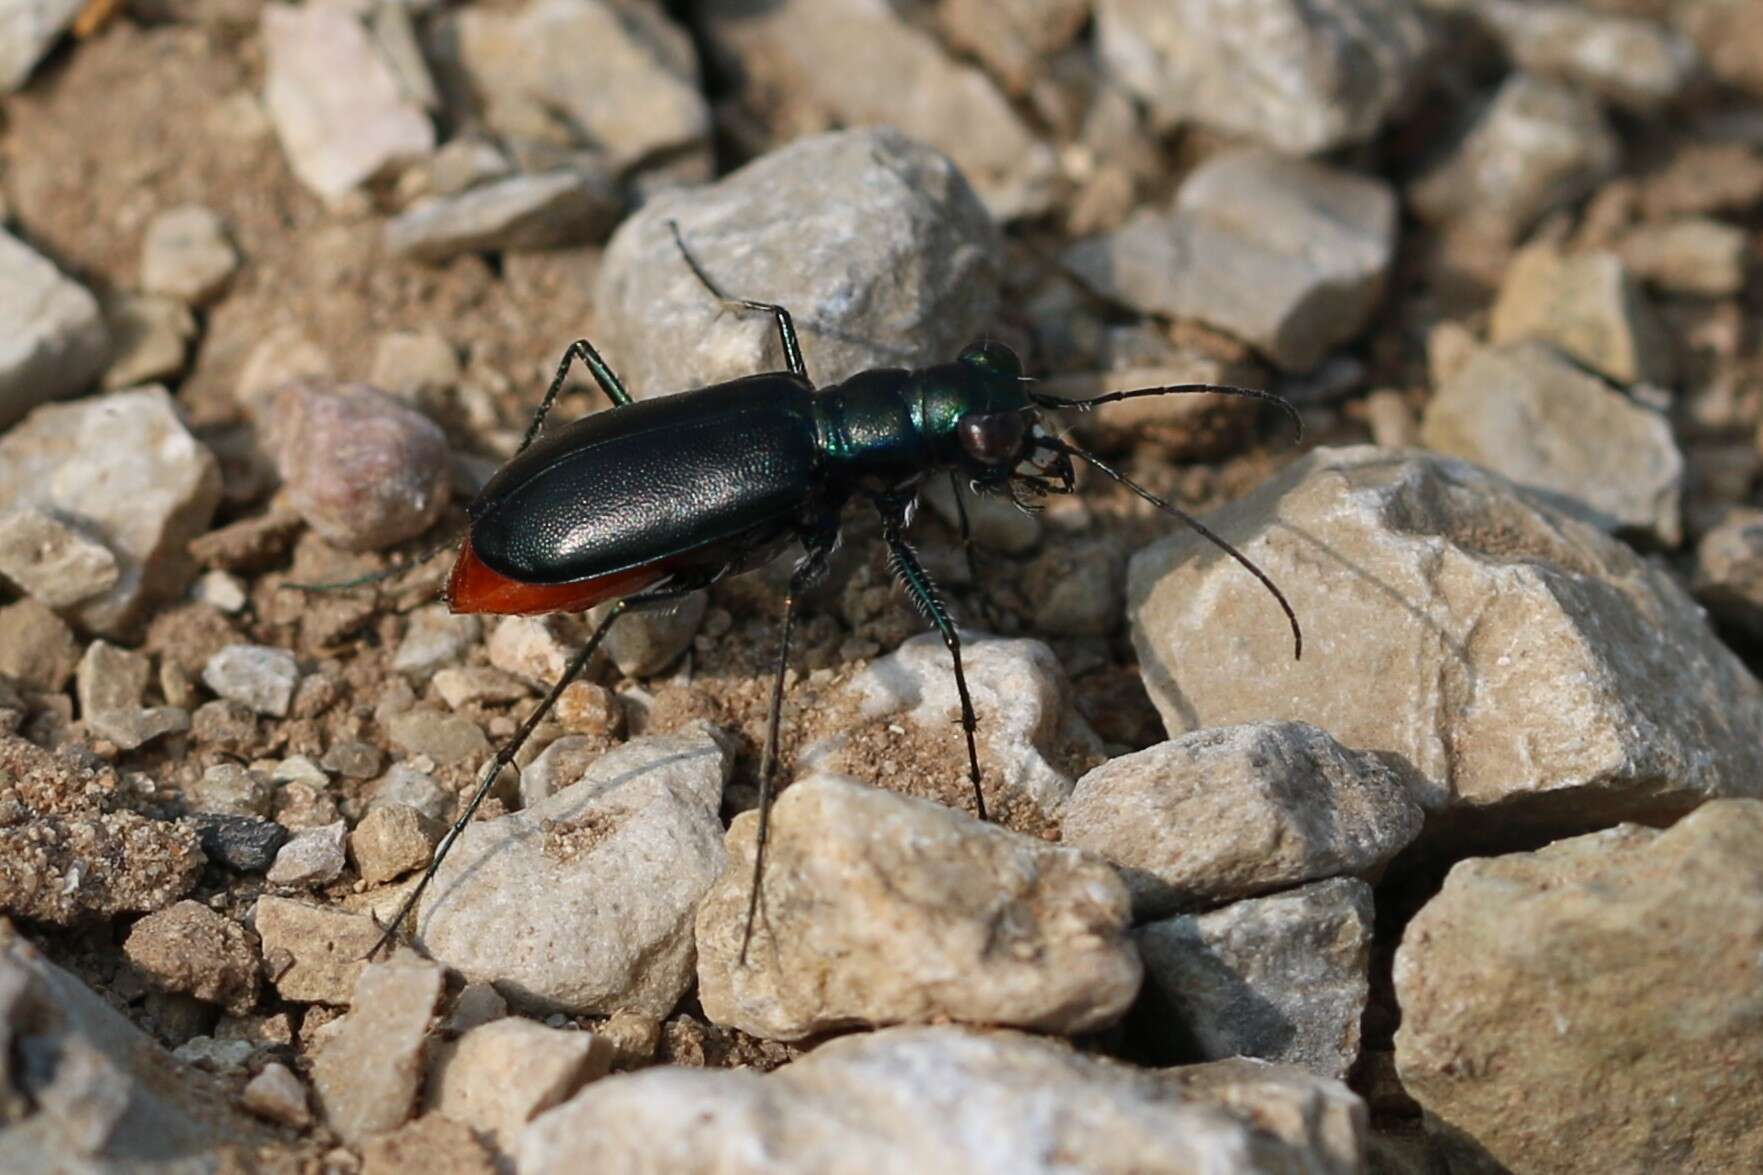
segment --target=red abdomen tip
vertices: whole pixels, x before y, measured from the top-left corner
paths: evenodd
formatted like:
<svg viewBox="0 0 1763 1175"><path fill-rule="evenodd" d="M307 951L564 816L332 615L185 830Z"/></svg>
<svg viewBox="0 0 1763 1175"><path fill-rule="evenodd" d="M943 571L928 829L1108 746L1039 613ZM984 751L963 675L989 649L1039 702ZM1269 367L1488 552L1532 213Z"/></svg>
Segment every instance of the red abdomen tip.
<svg viewBox="0 0 1763 1175"><path fill-rule="evenodd" d="M468 536L464 540L450 576L446 596L450 611L459 614L537 615L550 613L584 611L600 603L634 594L666 577L665 565L643 566L566 584L530 584L511 579L489 568L476 556Z"/></svg>

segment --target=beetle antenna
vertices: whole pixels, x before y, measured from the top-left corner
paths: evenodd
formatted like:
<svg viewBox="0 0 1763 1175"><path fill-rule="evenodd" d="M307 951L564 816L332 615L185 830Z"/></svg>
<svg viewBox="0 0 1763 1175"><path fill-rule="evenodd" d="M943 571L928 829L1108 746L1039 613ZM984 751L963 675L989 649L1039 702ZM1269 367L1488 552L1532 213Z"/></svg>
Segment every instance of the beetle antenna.
<svg viewBox="0 0 1763 1175"><path fill-rule="evenodd" d="M1294 660L1301 660L1303 644L1302 632L1294 610L1283 592L1263 570L1232 544L1187 512L1141 486L1089 452L1054 437L1046 437L1043 443L1066 455L1080 458L1105 475L1162 511L1178 519L1202 537L1231 557L1253 575L1276 600L1289 622L1294 640Z"/></svg>
<svg viewBox="0 0 1763 1175"><path fill-rule="evenodd" d="M1301 443L1303 436L1303 420L1296 408L1289 400L1275 393L1260 389L1227 385L1201 384L1180 384L1112 392L1091 398L1070 400L1061 397L1029 392L1030 398L1041 407L1049 409L1075 409L1086 412L1098 406L1130 399L1175 394L1216 394L1243 397L1275 404L1293 420L1296 431L1293 444Z"/></svg>

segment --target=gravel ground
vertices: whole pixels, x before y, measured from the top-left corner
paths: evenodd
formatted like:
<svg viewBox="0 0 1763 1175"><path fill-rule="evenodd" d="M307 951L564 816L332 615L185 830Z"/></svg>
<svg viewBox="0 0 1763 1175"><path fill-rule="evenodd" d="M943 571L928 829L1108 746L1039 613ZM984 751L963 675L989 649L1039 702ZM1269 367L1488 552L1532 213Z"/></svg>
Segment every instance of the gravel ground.
<svg viewBox="0 0 1763 1175"><path fill-rule="evenodd" d="M1763 1165L1763 685L1763 284L1763 9L1724 0L775 0L28 1L0 30L0 1168L124 1171L988 1170L1411 1172L1753 1169ZM668 222L726 292L790 306L819 386L873 367L947 363L973 338L1005 341L1051 396L1205 381L1277 391L1304 422L1228 396L1161 397L1047 420L1220 533L1274 578L1304 626L1302 661L1273 599L1232 560L1093 470L1036 513L968 494L977 559L964 559L949 483L927 481L911 537L961 623L990 823L975 820L948 654L895 582L874 510L852 505L831 573L798 615L759 924L746 942L761 747L791 556L620 625L493 789L389 954L367 958L491 756L540 702L592 619L452 616L439 596L474 492L512 453L570 341L590 338L640 401L782 365L770 320L721 309L685 267ZM549 422L608 410L579 367ZM390 570L389 579L321 595L288 588Z"/></svg>

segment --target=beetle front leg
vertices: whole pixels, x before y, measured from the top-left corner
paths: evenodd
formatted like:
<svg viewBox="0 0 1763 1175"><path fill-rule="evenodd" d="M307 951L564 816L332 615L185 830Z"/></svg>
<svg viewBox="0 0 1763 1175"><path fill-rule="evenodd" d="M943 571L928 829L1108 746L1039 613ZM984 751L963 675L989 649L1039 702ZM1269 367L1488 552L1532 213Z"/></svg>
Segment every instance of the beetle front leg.
<svg viewBox="0 0 1763 1175"><path fill-rule="evenodd" d="M698 280L713 297L725 306L769 314L774 318L788 372L813 385L808 376L793 321L788 310L777 304L733 297L726 294L714 283L685 244L677 221L669 220L668 224L680 252Z"/></svg>
<svg viewBox="0 0 1763 1175"><path fill-rule="evenodd" d="M961 708L961 723L964 733L977 815L982 820L988 820L977 755L976 733L978 724L963 670L960 637L934 583L903 536L904 508L895 502L877 500L883 515L883 538L889 547L895 573L918 608L937 629L952 657L955 680Z"/></svg>
<svg viewBox="0 0 1763 1175"><path fill-rule="evenodd" d="M516 454L524 451L535 439L546 416L564 384L573 361L580 360L589 370L598 385L611 401L615 408L629 405L633 401L617 375L586 339L578 339L569 346L561 360L554 378L535 412Z"/></svg>

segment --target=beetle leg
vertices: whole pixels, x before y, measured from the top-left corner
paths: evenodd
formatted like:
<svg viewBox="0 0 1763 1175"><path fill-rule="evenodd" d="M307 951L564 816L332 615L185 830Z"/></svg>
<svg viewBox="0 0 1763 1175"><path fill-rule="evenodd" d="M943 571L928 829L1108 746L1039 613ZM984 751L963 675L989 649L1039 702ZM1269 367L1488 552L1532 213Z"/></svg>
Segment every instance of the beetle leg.
<svg viewBox="0 0 1763 1175"><path fill-rule="evenodd" d="M632 399L616 374L586 339L578 339L568 347L559 364L556 374L532 419L516 454L525 450L535 439L549 410L564 384L572 362L578 359L587 367L597 383L615 407L630 405Z"/></svg>
<svg viewBox="0 0 1763 1175"><path fill-rule="evenodd" d="M951 494L955 503L960 535L969 577L978 596L981 611L987 623L995 630L1002 629L994 609L990 595L986 590L980 570L980 560L972 535L969 517L962 495L962 486L959 474L951 469L950 476Z"/></svg>
<svg viewBox="0 0 1763 1175"><path fill-rule="evenodd" d="M504 769L513 762L516 755L533 731L556 704L562 692L585 668L613 625L625 612L697 590L703 583L694 577L690 582L656 588L614 603L538 705L497 752L480 779L461 813L438 845L419 882L401 903L393 919L383 927L381 935L365 957L370 959L388 946L395 936L398 928L411 913L455 842L469 824Z"/></svg>
<svg viewBox="0 0 1763 1175"><path fill-rule="evenodd" d="M804 362L793 320L788 310L776 304L728 296L714 283L685 244L677 221L669 220L668 224L680 252L698 280L712 296L725 306L770 314L775 321L787 369L792 374L811 384Z"/></svg>
<svg viewBox="0 0 1763 1175"><path fill-rule="evenodd" d="M808 553L793 571L786 600L763 753L759 775L758 824L756 832L754 867L739 962L745 967L752 933L759 910L765 851L768 837L773 775L777 764L783 693L794 621L799 597L809 587L824 576L837 540L836 517L803 538Z"/></svg>
<svg viewBox="0 0 1763 1175"><path fill-rule="evenodd" d="M876 503L883 513L883 537L889 547L895 573L918 608L937 629L952 657L955 679L961 707L961 723L964 733L977 815L983 820L988 819L977 756L976 733L978 724L964 675L959 634L942 601L935 585L902 535L903 517L898 505L885 499Z"/></svg>

